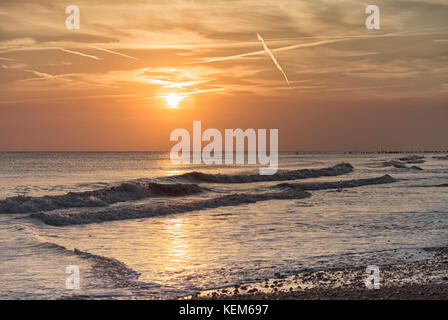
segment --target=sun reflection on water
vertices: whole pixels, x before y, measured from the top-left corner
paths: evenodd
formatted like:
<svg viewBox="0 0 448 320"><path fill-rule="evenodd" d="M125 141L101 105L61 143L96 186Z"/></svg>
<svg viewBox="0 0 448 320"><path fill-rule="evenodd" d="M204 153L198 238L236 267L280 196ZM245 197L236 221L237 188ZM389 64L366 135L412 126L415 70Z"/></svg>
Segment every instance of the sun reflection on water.
<svg viewBox="0 0 448 320"><path fill-rule="evenodd" d="M176 270L180 268L185 268L191 258L191 249L188 242L188 238L184 224L182 218L174 218L166 223L166 233L167 237L166 252L166 264L167 262L166 270L170 271L172 270Z"/></svg>

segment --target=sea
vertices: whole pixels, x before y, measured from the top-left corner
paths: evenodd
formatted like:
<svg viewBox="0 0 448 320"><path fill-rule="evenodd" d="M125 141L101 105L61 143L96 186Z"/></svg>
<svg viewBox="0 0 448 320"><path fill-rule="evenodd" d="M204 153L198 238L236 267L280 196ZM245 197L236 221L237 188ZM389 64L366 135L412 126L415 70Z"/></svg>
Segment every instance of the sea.
<svg viewBox="0 0 448 320"><path fill-rule="evenodd" d="M261 176L257 165L240 164L236 165L173 164L167 152L0 152L0 299L176 299L207 290L248 283L309 270L321 270L335 268L378 266L428 259L428 253L421 248L446 246L448 242L448 157L439 153L320 153L280 152L278 161L279 169L275 175Z"/></svg>

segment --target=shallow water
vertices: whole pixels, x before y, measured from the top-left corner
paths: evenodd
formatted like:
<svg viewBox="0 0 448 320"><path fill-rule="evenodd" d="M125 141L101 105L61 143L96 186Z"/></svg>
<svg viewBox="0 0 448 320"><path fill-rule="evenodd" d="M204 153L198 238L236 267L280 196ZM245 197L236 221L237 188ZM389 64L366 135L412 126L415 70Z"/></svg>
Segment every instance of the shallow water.
<svg viewBox="0 0 448 320"><path fill-rule="evenodd" d="M276 273L289 273L311 268L376 265L418 260L428 256L418 248L447 245L447 187L439 186L448 182L448 161L433 159L433 154L425 154L425 163L418 164L423 170L382 167L382 162L404 156L399 154L344 154L340 153L310 154L281 153L279 159L280 169L291 170L330 167L343 162L352 164L355 170L347 174L286 181L291 183L335 181L379 177L387 173L396 179L394 183L339 189L311 191L308 198L275 199L249 203L204 208L177 213L154 214L153 217L61 226L52 226L30 216L30 212L0 214L0 298L67 298L71 297L102 298L174 298L202 290L271 277ZM98 212L126 214L134 210L162 212L160 208L181 208L192 202L209 201L231 194L243 195L276 192L290 193L294 191L274 187L283 181L268 181L248 183L206 183L171 177L196 170L206 173L237 174L257 172L256 167L238 166L176 166L171 164L166 153L142 153L0 153L0 200L22 194L27 197L51 196L108 188L126 182L177 184L195 183L205 190L196 194L169 196L152 194L135 200L102 204L88 207L68 207L42 213L62 216L83 214L88 217ZM67 265L78 265L81 272L81 287L78 291L65 289ZM72 252L74 248L103 258L88 257ZM127 267L140 275L129 275Z"/></svg>

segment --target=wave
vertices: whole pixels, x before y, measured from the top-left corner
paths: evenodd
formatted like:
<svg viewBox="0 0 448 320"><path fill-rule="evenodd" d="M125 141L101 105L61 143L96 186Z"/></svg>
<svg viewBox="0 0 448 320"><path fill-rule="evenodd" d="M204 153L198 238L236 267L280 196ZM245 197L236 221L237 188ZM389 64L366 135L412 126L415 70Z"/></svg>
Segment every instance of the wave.
<svg viewBox="0 0 448 320"><path fill-rule="evenodd" d="M389 175L384 175L380 177L361 179L346 180L331 182L325 182L303 183L285 183L279 184L273 187L289 188L298 190L309 191L318 190L351 188L369 185L383 184L391 183L397 181Z"/></svg>
<svg viewBox="0 0 448 320"><path fill-rule="evenodd" d="M38 219L49 225L57 226L78 225L83 224L98 223L108 221L145 218L164 215L181 213L199 210L209 209L228 206L235 206L245 204L255 203L260 201L275 200L300 199L309 197L312 195L303 191L295 191L293 192L276 192L243 194L232 194L208 199L188 201L181 201L165 205L143 204L131 207L112 207L105 209L94 209L78 212L42 212L30 214L30 217Z"/></svg>
<svg viewBox="0 0 448 320"><path fill-rule="evenodd" d="M38 245L38 247L43 248L48 248L59 251L64 254L73 254L83 259L89 260L92 264L93 273L103 279L106 277L112 280L119 287L132 287L141 286L140 282L137 281L140 275L140 273L130 268L124 263L116 259L93 254L77 249L71 250L61 245L50 242L44 242Z"/></svg>
<svg viewBox="0 0 448 320"><path fill-rule="evenodd" d="M139 200L150 197L172 197L190 195L199 193L206 190L195 184L171 184L147 183L127 182L120 185L91 191L79 192L71 192L63 195L34 197L20 196L10 197L0 201L0 213L26 213L59 209L86 207L104 207L119 202Z"/></svg>
<svg viewBox="0 0 448 320"><path fill-rule="evenodd" d="M430 188L437 187L435 188L442 187L448 187L448 183L442 183L444 184L432 185L412 185L408 187L426 188Z"/></svg>
<svg viewBox="0 0 448 320"><path fill-rule="evenodd" d="M77 225L121 220L147 218L171 214L177 214L199 210L211 209L220 207L235 206L271 200L280 200L301 199L311 197L310 193L305 191L331 189L350 188L376 184L392 183L396 180L389 175L385 175L380 177L365 179L359 179L331 182L299 183L284 183L274 186L274 188L289 188L288 192L243 193L233 194L206 199L186 201L185 200L163 205L164 204L143 204L132 206L111 207L106 209L100 208L88 208L83 211L74 212L69 210L56 212L44 212L34 213L29 216L32 218L38 219L49 225L58 226Z"/></svg>
<svg viewBox="0 0 448 320"><path fill-rule="evenodd" d="M412 164L419 163L424 163L425 161L425 157L423 156L416 155L412 155L410 156L399 158L399 160L404 162Z"/></svg>
<svg viewBox="0 0 448 320"><path fill-rule="evenodd" d="M209 174L196 171L170 177L171 179L210 183L245 183L271 181L283 181L290 180L305 179L326 176L335 176L347 174L353 171L353 166L348 163L341 163L334 166L320 169L303 169L279 172L273 175L245 174L230 175L228 174Z"/></svg>
<svg viewBox="0 0 448 320"><path fill-rule="evenodd" d="M140 273L130 268L124 263L116 259L93 254L83 251L79 250L75 248L73 251L74 254L84 259L88 259L89 261L93 262L93 268L96 272L100 272L105 273L115 281L119 284L127 287L131 285L135 285L135 281L140 277Z"/></svg>
<svg viewBox="0 0 448 320"><path fill-rule="evenodd" d="M442 160L448 160L448 155L444 155L446 156L433 156L433 159Z"/></svg>
<svg viewBox="0 0 448 320"><path fill-rule="evenodd" d="M420 170L424 170L420 167L416 166L407 167L406 164L397 160L391 160L389 161L385 161L381 163L381 166L384 167L393 167L401 169L407 169ZM407 162L410 163L414 163L412 162Z"/></svg>

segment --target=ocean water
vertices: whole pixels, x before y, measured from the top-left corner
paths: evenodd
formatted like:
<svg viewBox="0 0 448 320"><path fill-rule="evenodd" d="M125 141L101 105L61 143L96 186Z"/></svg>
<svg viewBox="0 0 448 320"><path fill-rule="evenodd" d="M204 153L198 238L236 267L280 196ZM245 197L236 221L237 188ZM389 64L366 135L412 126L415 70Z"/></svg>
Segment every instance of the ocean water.
<svg viewBox="0 0 448 320"><path fill-rule="evenodd" d="M181 297L204 290L249 282L308 269L320 269L350 266L380 265L424 259L429 256L420 248L448 245L448 160L437 159L441 154L424 154L421 163L391 162L410 154L283 153L279 155L279 173L273 176L259 176L257 167L245 165L173 165L167 152L117 153L0 153L0 299L62 299L79 298L152 299ZM67 267L73 265L80 269L80 289L66 289Z"/></svg>

